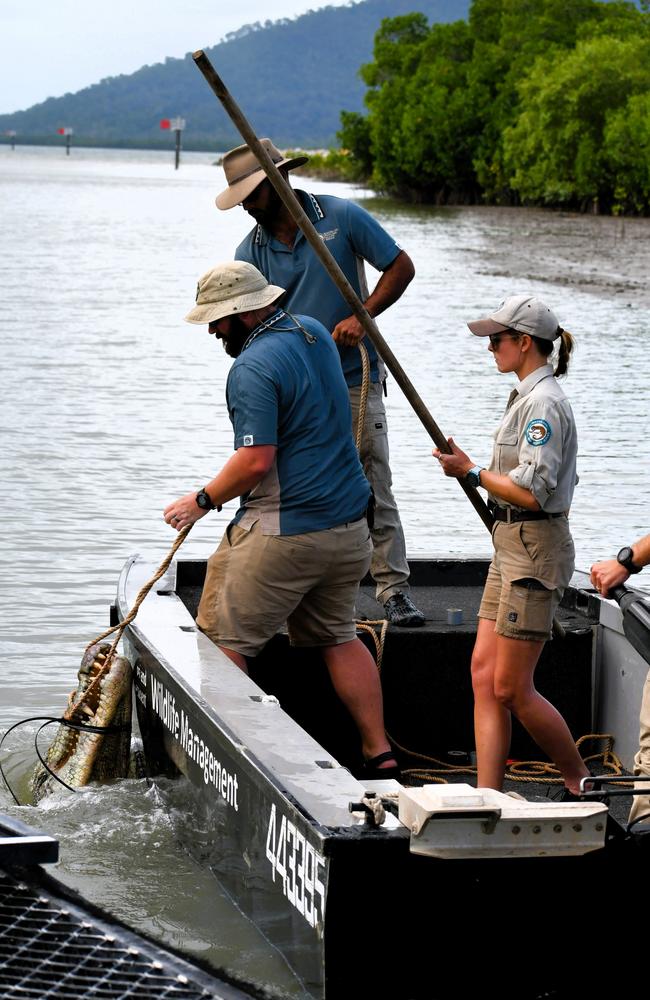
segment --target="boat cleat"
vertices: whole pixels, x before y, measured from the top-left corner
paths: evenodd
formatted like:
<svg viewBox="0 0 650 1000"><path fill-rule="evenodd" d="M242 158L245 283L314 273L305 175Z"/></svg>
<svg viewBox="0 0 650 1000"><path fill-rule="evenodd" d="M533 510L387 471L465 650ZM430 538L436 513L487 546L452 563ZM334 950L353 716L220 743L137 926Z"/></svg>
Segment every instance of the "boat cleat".
<svg viewBox="0 0 650 1000"><path fill-rule="evenodd" d="M532 802L488 788L475 788L465 783L399 788L399 819L411 832L410 848L412 853L447 859L464 859L582 855L603 848L608 808L601 802L558 802L550 800Z"/></svg>

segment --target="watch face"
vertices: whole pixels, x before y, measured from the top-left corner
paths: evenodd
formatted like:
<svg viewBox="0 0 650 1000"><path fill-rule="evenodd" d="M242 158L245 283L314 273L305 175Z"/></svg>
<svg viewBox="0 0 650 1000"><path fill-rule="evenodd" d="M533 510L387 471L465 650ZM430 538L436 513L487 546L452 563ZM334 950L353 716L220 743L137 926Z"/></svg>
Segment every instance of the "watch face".
<svg viewBox="0 0 650 1000"><path fill-rule="evenodd" d="M208 496L204 491L200 491L196 496L196 501L199 507L203 509L210 509L212 506L211 502Z"/></svg>
<svg viewBox="0 0 650 1000"><path fill-rule="evenodd" d="M631 573L638 572L639 568L633 564L633 552L632 548L628 546L624 546L617 554L617 561Z"/></svg>

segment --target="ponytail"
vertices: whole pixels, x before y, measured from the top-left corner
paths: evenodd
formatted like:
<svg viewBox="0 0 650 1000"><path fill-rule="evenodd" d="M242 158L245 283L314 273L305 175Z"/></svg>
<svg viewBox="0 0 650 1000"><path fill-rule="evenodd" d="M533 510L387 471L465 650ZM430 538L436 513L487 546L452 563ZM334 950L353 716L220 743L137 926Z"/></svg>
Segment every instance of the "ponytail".
<svg viewBox="0 0 650 1000"><path fill-rule="evenodd" d="M570 355L575 345L575 342L572 334L558 326L559 336L559 351L557 363L554 373L554 377L558 378L567 374ZM553 353L555 342L542 338L533 336L532 338L541 354L547 358Z"/></svg>
<svg viewBox="0 0 650 1000"><path fill-rule="evenodd" d="M558 359L554 375L557 378L564 376L568 371L570 355L574 347L575 343L574 339L571 333L560 328L560 342Z"/></svg>

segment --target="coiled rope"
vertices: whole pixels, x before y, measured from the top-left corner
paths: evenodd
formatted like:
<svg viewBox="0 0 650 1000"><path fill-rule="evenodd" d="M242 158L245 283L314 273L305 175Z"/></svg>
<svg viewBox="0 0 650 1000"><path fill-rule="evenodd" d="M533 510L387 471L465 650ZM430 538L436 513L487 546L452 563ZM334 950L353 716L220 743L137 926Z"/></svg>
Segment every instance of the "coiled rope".
<svg viewBox="0 0 650 1000"><path fill-rule="evenodd" d="M434 766L402 769L402 778L429 783L449 783L449 779L464 774L476 776L477 768L470 765L455 765L405 747L387 731L387 735L392 747L407 757L425 762ZM597 764L602 774L621 775L625 773L622 763L614 751L614 737L610 734L585 734L576 741L576 747L587 766ZM561 773L553 763L542 761L513 761L506 770L505 779L515 782L555 785L563 784ZM375 645L377 669L381 672L388 622L383 620L357 622L357 627L371 635ZM596 745L590 754L583 753L591 742ZM626 787L633 787L633 778L628 782L620 782Z"/></svg>

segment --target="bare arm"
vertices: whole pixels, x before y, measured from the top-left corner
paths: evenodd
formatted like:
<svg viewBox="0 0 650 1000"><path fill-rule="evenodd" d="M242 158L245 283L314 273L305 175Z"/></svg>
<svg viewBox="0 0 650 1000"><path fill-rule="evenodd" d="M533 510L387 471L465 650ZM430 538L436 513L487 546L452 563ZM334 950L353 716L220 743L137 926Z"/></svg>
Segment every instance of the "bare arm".
<svg viewBox="0 0 650 1000"><path fill-rule="evenodd" d="M607 597L612 588L625 582L630 575L627 569L619 563L616 558L596 563L591 567L591 581L603 596ZM635 566L643 567L650 564L650 534L638 540L632 547L632 561Z"/></svg>
<svg viewBox="0 0 650 1000"><path fill-rule="evenodd" d="M405 251L401 251L382 274L372 292L364 303L365 308L373 318L379 315L399 299L414 276L415 270L411 259ZM332 333L334 340L344 346L355 346L363 337L365 332L357 317L353 315L339 322Z"/></svg>
<svg viewBox="0 0 650 1000"><path fill-rule="evenodd" d="M272 445L261 445L240 448L232 455L218 474L204 487L214 505L221 505L253 488L270 469L274 461L277 449ZM165 508L163 516L166 523L178 530L197 521L207 513L196 504L196 490L174 501Z"/></svg>
<svg viewBox="0 0 650 1000"><path fill-rule="evenodd" d="M515 484L509 476L483 470L480 476L481 486L485 488L493 495L511 504L532 511L540 510L540 506L532 492ZM446 454L435 448L432 453L439 461L444 472L448 477L462 478L476 464L454 443L453 438L448 438L449 443L452 450L452 454Z"/></svg>

